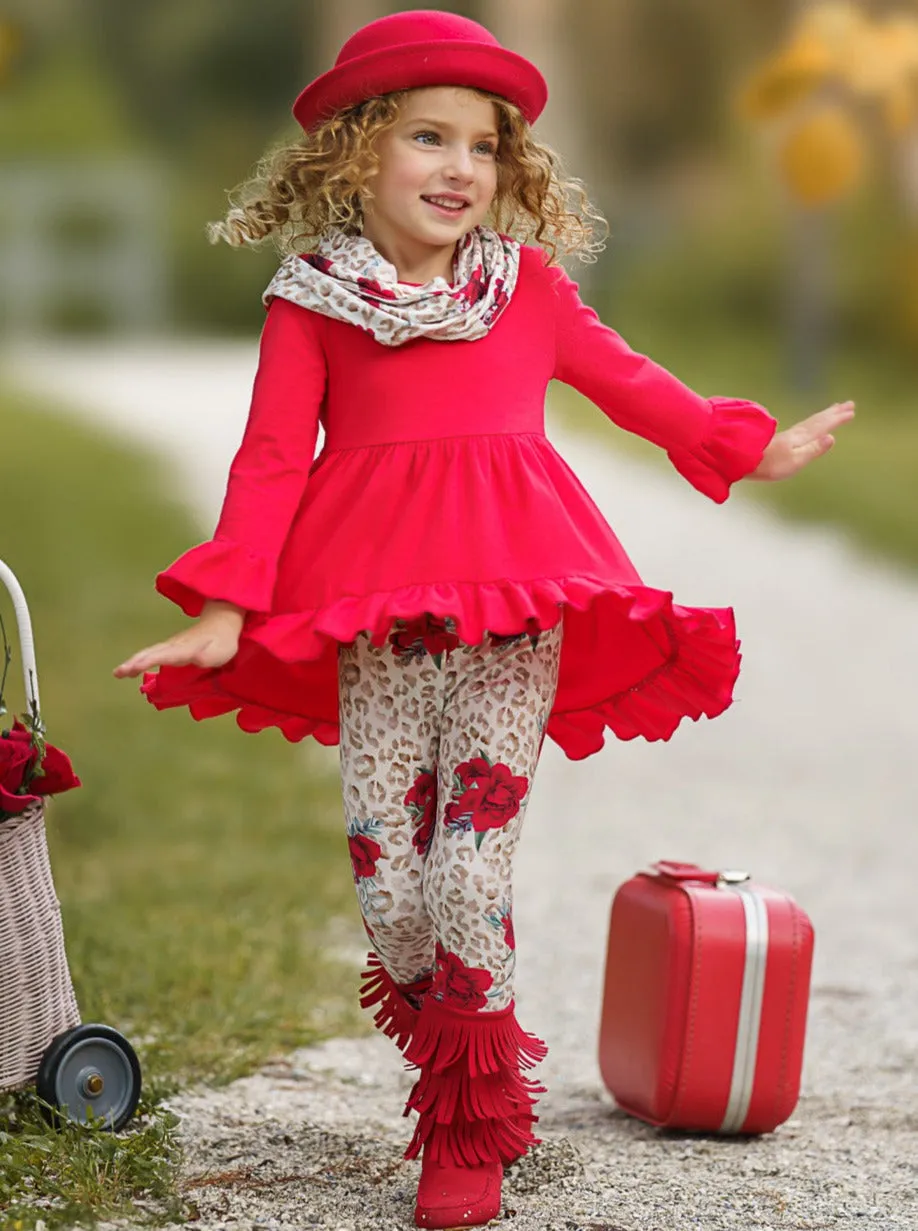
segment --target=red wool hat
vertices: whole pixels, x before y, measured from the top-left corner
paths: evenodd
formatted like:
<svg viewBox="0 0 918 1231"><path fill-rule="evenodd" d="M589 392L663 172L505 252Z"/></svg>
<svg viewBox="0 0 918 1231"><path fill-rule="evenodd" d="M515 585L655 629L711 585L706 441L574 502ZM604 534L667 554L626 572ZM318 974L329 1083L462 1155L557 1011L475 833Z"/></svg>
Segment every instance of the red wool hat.
<svg viewBox="0 0 918 1231"><path fill-rule="evenodd" d="M523 57L504 48L484 26L455 14L433 10L399 12L368 23L345 42L332 69L316 78L298 95L292 113L306 132L340 110L374 96L409 88L455 85L486 90L517 104L529 123L533 123L547 102L547 84L538 69Z"/></svg>

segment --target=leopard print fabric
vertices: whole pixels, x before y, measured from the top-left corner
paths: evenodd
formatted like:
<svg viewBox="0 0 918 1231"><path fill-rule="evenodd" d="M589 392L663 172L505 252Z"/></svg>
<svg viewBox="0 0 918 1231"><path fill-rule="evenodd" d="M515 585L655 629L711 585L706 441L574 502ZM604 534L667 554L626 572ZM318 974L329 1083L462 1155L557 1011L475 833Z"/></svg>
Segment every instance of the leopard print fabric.
<svg viewBox="0 0 918 1231"><path fill-rule="evenodd" d="M372 646L368 633L339 648L340 757L346 827L359 905L370 941L395 983L426 985L433 975L431 994L459 1008L500 1010L512 1002L515 952L512 912L512 863L557 686L563 626L503 638L488 634L478 647L460 643L453 622L428 616L410 622L396 621L384 646Z"/></svg>
<svg viewBox="0 0 918 1231"><path fill-rule="evenodd" d="M366 330L382 345L399 346L418 337L437 341L474 340L486 336L510 302L519 276L520 242L486 227L476 227L467 233L456 249L452 284L439 277L417 288L397 281L399 273L364 236L347 235L334 227L321 238L314 253L288 255L263 293L266 308L273 297L285 298L303 307Z"/></svg>

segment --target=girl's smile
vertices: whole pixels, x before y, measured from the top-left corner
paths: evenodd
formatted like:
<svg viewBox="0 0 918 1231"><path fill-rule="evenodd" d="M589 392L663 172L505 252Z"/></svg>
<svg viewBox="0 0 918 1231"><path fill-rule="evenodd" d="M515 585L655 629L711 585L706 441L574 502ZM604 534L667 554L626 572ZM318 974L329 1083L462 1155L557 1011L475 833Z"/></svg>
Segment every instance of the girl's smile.
<svg viewBox="0 0 918 1231"><path fill-rule="evenodd" d="M439 275L451 282L456 241L485 220L497 189L498 132L496 107L472 91L458 86L411 90L397 123L380 137L376 148L381 162L371 181L373 196L364 202L364 234L397 270L402 281L426 282Z"/></svg>
<svg viewBox="0 0 918 1231"><path fill-rule="evenodd" d="M456 216L468 208L470 204L466 198L447 194L439 194L435 196L426 196L422 198L435 209L445 216Z"/></svg>

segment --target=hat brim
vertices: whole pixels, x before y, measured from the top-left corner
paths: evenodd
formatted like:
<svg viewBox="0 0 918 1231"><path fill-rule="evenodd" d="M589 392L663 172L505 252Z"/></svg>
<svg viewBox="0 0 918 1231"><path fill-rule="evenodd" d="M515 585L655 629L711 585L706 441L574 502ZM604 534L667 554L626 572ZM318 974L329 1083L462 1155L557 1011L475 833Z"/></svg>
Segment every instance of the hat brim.
<svg viewBox="0 0 918 1231"><path fill-rule="evenodd" d="M518 106L529 123L533 123L544 108L548 94L546 82L537 68L522 56L505 49L455 40L375 51L331 69L314 80L299 94L292 108L293 114L303 129L308 131L340 110L372 97L404 89L451 85L482 89L507 99Z"/></svg>

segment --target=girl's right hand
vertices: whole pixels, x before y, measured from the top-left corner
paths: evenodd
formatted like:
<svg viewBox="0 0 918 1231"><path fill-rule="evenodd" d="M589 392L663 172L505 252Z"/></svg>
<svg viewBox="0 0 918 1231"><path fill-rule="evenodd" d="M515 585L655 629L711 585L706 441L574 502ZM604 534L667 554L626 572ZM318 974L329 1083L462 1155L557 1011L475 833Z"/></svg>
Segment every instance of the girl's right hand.
<svg viewBox="0 0 918 1231"><path fill-rule="evenodd" d="M115 668L113 673L116 678L133 677L154 667L193 665L205 668L215 668L223 665L236 655L245 612L226 603L211 602L206 604L202 614L193 626L185 629L164 641L142 649Z"/></svg>

